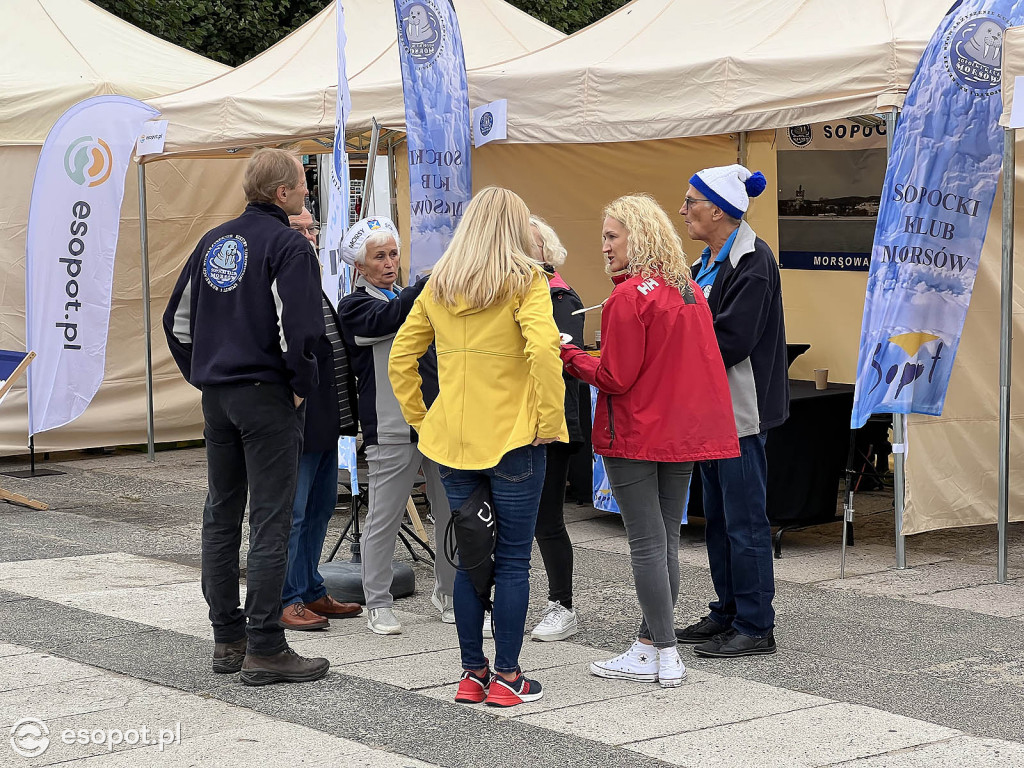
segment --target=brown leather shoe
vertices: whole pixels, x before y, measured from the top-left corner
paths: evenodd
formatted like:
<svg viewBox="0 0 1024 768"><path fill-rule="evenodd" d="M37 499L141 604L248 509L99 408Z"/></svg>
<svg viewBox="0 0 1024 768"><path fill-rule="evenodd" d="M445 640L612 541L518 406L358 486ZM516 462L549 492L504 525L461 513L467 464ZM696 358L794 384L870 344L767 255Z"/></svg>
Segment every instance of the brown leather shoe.
<svg viewBox="0 0 1024 768"><path fill-rule="evenodd" d="M215 648L212 663L213 672L223 674L236 673L240 671L246 654L247 644L247 637L230 643L215 643Z"/></svg>
<svg viewBox="0 0 1024 768"><path fill-rule="evenodd" d="M301 602L286 606L283 610L280 623L287 629L302 631L325 629L329 627L328 619L306 608Z"/></svg>
<svg viewBox="0 0 1024 768"><path fill-rule="evenodd" d="M270 656L257 656L247 653L241 671L241 680L244 684L252 686L265 685L280 682L308 682L320 679L328 673L330 664L328 660L323 658L306 658L299 655L289 647L280 653Z"/></svg>
<svg viewBox="0 0 1024 768"><path fill-rule="evenodd" d="M319 615L331 618L346 618L358 616L362 613L361 606L357 603L341 603L330 595L326 595L315 601L305 604L306 611L312 611Z"/></svg>

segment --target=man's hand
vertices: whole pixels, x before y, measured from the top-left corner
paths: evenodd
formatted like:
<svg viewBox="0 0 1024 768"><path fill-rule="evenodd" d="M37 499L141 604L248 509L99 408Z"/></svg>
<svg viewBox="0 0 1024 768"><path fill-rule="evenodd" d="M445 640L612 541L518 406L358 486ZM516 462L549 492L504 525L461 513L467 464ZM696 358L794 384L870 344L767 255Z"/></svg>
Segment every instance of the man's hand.
<svg viewBox="0 0 1024 768"><path fill-rule="evenodd" d="M538 438L530 445L534 446L538 446L552 443L556 442L556 438Z"/></svg>
<svg viewBox="0 0 1024 768"><path fill-rule="evenodd" d="M304 401L304 398L300 397L293 393L293 398L294 406L297 410Z"/></svg>

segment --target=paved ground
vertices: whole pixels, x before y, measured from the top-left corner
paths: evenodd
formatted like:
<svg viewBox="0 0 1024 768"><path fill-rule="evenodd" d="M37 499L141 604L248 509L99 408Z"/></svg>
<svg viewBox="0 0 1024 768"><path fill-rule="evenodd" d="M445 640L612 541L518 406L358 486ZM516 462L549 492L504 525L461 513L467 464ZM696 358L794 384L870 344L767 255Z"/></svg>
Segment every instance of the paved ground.
<svg viewBox="0 0 1024 768"><path fill-rule="evenodd" d="M910 570L893 570L891 494L858 494L857 545L849 551L846 580L839 580L839 525L787 533L782 560L777 560L779 653L771 658L724 661L700 660L684 650L690 681L678 690L592 678L586 662L622 650L632 639L638 611L619 518L581 506L566 506L576 550L576 603L584 629L569 642L525 645L522 664L547 686L543 700L506 711L456 705L450 700L459 671L455 629L441 624L424 591L431 581L426 566L415 565L420 592L398 603L406 634L389 638L374 636L360 619L335 621L325 633L288 633L297 651L329 657L333 673L315 684L251 689L208 670L212 644L198 581L199 512L204 495L205 467L201 449L161 452L155 465L136 453L60 456L64 475L21 480L0 476L0 485L50 503L45 513L0 503L0 731L0 767L77 763L89 766L230 766L234 765L429 766L793 766L924 767L1024 766L1024 579L1024 524L1011 526L1011 584L995 583L995 530L989 527L926 534L908 539ZM678 620L684 623L702 614L710 588L700 523L684 528ZM49 745L39 757L20 757L6 739L13 725L21 749L42 747L41 730L48 730ZM546 586L542 569L533 578L531 622L543 607ZM345 519L337 516L328 539L332 543ZM21 467L20 462L0 459L0 471Z"/></svg>

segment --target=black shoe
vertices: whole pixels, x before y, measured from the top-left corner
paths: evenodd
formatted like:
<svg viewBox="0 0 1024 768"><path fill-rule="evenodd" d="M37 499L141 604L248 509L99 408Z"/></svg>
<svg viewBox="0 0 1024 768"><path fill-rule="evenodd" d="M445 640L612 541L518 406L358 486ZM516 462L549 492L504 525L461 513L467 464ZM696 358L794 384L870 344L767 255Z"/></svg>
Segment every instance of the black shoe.
<svg viewBox="0 0 1024 768"><path fill-rule="evenodd" d="M215 648L212 663L213 672L223 674L237 673L241 670L246 653L247 645L247 637L230 643L215 643Z"/></svg>
<svg viewBox="0 0 1024 768"><path fill-rule="evenodd" d="M258 656L248 653L241 668L241 680L245 685L258 686L281 682L297 683L315 681L325 676L329 670L329 660L322 658L306 658L299 655L290 647L280 653L270 656Z"/></svg>
<svg viewBox="0 0 1024 768"><path fill-rule="evenodd" d="M675 629L675 634L678 642L685 644L695 644L704 642L728 630L730 628L713 620L709 617L705 617L696 623L680 629Z"/></svg>
<svg viewBox="0 0 1024 768"><path fill-rule="evenodd" d="M776 645L772 631L763 638L756 638L733 631L729 634L722 635L712 640L694 647L694 652L701 657L726 658L760 655L770 655L776 653Z"/></svg>

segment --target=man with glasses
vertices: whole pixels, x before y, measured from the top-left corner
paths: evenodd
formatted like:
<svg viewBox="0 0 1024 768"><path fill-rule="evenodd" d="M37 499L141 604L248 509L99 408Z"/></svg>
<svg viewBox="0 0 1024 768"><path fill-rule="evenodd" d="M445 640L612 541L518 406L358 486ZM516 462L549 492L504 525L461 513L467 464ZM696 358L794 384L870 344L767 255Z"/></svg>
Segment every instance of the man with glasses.
<svg viewBox="0 0 1024 768"><path fill-rule="evenodd" d="M287 629L303 631L329 628L329 620L353 617L362 614L358 603L341 603L328 594L318 568L329 522L336 506L338 489L338 441L340 434L355 436L357 429L356 380L341 338L339 319L326 295L321 292L321 306L326 332L314 349L319 371L319 383L306 399L306 415L288 548L288 565L282 596L283 610L281 622ZM304 206L300 214L288 217L290 227L304 236L316 254L319 225Z"/></svg>
<svg viewBox="0 0 1024 768"><path fill-rule="evenodd" d="M694 278L708 300L719 346L727 371L741 452L738 458L700 462L708 555L717 600L710 603L710 614L694 624L675 631L680 643L694 644L698 656L730 657L775 654L773 598L775 594L770 526L766 514L766 460L764 447L767 430L782 424L788 416L789 396L785 334L779 269L771 249L744 220L750 197L757 197L767 186L764 176L737 165L705 169L692 176L681 211L690 238L708 245L693 266Z"/></svg>

